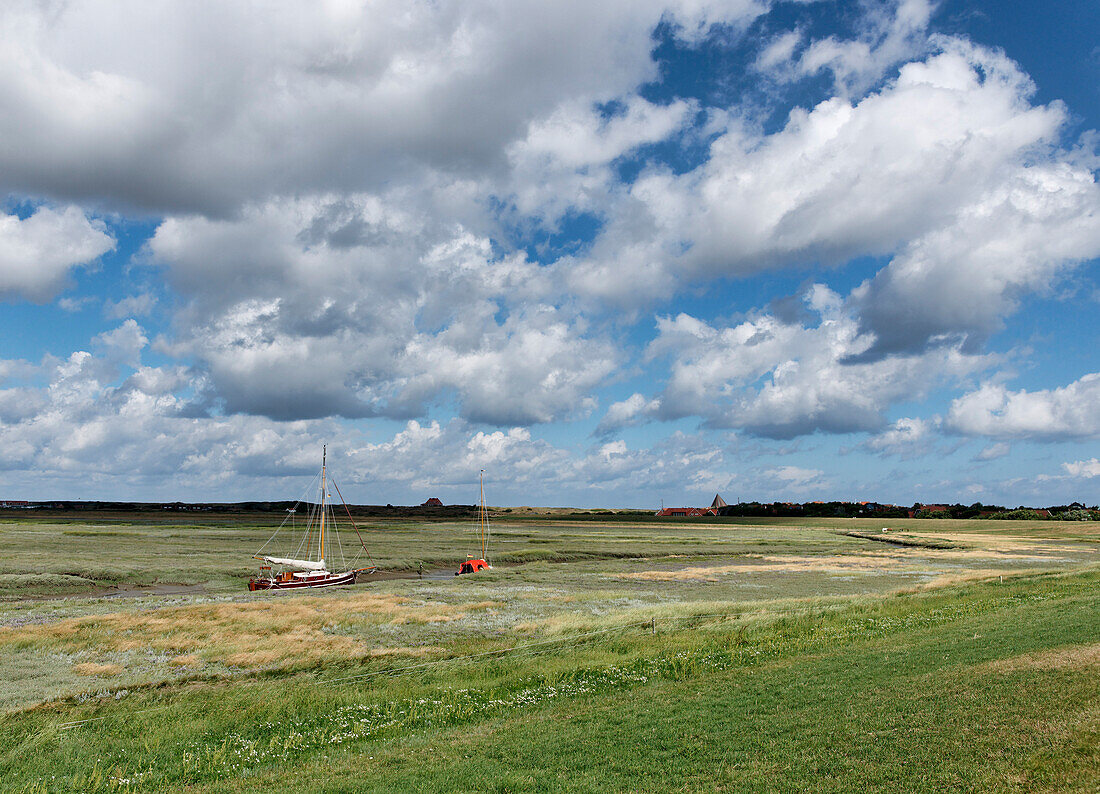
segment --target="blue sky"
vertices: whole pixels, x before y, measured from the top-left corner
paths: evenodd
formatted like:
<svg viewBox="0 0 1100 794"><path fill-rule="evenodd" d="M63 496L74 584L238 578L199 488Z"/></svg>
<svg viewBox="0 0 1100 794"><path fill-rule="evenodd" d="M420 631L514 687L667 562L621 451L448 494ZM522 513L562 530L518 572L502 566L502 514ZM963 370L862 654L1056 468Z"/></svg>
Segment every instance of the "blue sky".
<svg viewBox="0 0 1100 794"><path fill-rule="evenodd" d="M1059 504L1098 501L1100 245L1100 36L1100 10L1092 3L867 0L863 2L512 2L275 4L262 15L249 3L223 2L197 13L174 3L77 1L48 13L30 2L0 10L0 317L0 496L33 499L233 500L295 497L327 443L345 496L356 502L472 501L481 468L494 503L626 507L708 503L717 491L727 499Z"/></svg>

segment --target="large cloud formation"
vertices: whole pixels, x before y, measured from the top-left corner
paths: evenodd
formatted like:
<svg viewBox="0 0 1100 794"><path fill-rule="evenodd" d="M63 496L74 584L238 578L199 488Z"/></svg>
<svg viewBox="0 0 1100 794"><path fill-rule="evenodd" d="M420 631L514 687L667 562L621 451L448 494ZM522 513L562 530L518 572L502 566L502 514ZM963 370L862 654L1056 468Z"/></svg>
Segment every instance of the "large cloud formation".
<svg viewBox="0 0 1100 794"><path fill-rule="evenodd" d="M193 302L180 318L177 338L166 350L201 362L209 375L209 386L230 412L256 413L283 419L329 416L421 416L429 402L456 394L464 417L498 424L547 422L590 409L590 392L614 369L619 357L608 341L586 335L584 318L549 301L538 267L521 256L495 258L489 238L437 220L437 213L398 199L356 195L274 202L246 210L241 219L173 218L162 224L149 244L156 263L167 264L169 281Z"/></svg>
<svg viewBox="0 0 1100 794"><path fill-rule="evenodd" d="M642 408L661 418L701 416L713 427L740 428L761 436L784 439L819 431L838 433L880 430L885 424L885 410L894 403L917 398L945 382L956 381L991 364L989 357L966 355L954 349L943 349L872 363L852 364L847 361L862 352L871 340L859 332L858 323L845 308L839 295L817 284L805 294L805 305L818 319L816 326L784 321L773 314L762 314L732 327L717 328L685 314L659 321L659 337L650 345L649 356L672 356L672 374L656 409L643 402Z"/></svg>
<svg viewBox="0 0 1100 794"><path fill-rule="evenodd" d="M480 434L525 459L582 473L596 483L640 472L660 482L660 464L615 438L644 423L684 420L776 440L812 434L878 433L860 449L883 454L925 447L939 430L1001 439L1070 438L1087 378L1061 390L1005 392L998 374L987 344L1031 295L1049 295L1080 263L1100 256L1100 196L1087 143L1065 140L1069 112L1059 102L1037 103L1032 81L1002 52L931 32L936 7L926 0L884 0L862 4L850 32L811 37L800 25L755 38L772 5L766 0L664 0L542 3L493 1L278 4L262 16L244 1L183 8L178 3L81 0L53 6L22 0L0 9L0 188L36 208L30 216L0 216L0 298L45 301L60 295L72 274L114 248L111 215L154 217L157 230L129 265L165 291L100 299L107 317L132 320L94 343L111 355L73 354L30 367L47 390L14 377L0 397L15 460L51 459L57 472L80 469L82 444L102 455L110 438L175 436L153 467L213 466L264 458L290 461L284 449L342 421L374 417L410 424L383 449L427 455L425 443L458 450ZM765 106L677 88L667 50L690 53L724 47L759 84ZM690 298L708 287L730 296L746 278L811 270L811 283L783 305L695 310ZM600 446L570 456L530 435L534 425L590 419ZM944 386L959 396L944 419L890 414ZM856 260L877 262L877 272L842 290L825 282ZM714 448L692 460L707 483L729 482ZM788 485L821 482L814 468L773 468ZM132 319L155 305L170 312L160 328L148 333ZM613 385L641 368L649 385L609 400ZM129 423L116 422L75 399L91 392ZM172 360L156 369L118 351L135 347ZM155 422L132 415L152 405Z"/></svg>
<svg viewBox="0 0 1100 794"><path fill-rule="evenodd" d="M685 36L697 35L713 21L744 23L764 10L755 0L565 2L413 1L274 3L260 12L247 2L207 3L198 8L163 0L81 0L54 7L27 0L5 5L0 63L0 169L10 190L164 212L233 213L243 202L270 195L371 189L419 170L442 168L473 176L502 165L504 146L518 137L531 120L551 114L563 103L606 101L629 92L658 73L650 54L652 29L664 19L679 24Z"/></svg>
<svg viewBox="0 0 1100 794"><path fill-rule="evenodd" d="M840 264L861 256L896 256L896 260L860 294L866 328L880 337L879 348L899 350L898 338L913 340L918 349L936 332L966 325L953 308L932 315L924 327L892 330L882 316L902 303L904 312L922 315L922 306L944 296L936 287L948 271L972 280L982 299L976 324L983 329L1009 309L1011 288L1040 289L1061 266L1094 256L1100 249L1096 218L1100 195L1091 172L1055 147L1066 118L1060 105L1031 106L1032 83L1003 55L955 40L940 40L940 51L924 61L903 65L897 78L857 102L835 96L808 110L795 108L783 128L767 135L734 117L711 145L709 159L698 168L680 175L656 168L634 183L587 262L575 262L571 285L604 295L637 294L649 286L655 296L674 278L744 277L763 271L815 264Z"/></svg>
<svg viewBox="0 0 1100 794"><path fill-rule="evenodd" d="M37 363L0 359L0 442L6 451L0 469L0 482L39 490L46 481L63 494L35 493L33 497L94 498L90 491L123 479L117 497L144 500L187 498L213 500L306 497L298 491L316 469L322 444L329 444L329 460L348 500L378 502L436 494L452 502L473 502L478 469L488 469L495 499L512 504L548 487L577 499L615 495L646 504L659 489L676 489L687 483L704 491L738 485L762 490L789 480L761 466L730 476L722 447L704 439L676 434L647 448L631 449L621 441L596 446L580 454L533 437L526 427L482 430L457 417L446 422L411 420L384 437L325 418L287 422L251 415L195 416L184 394L204 388L188 368L147 365L149 340L142 326L131 319L94 339L91 351L77 351L64 360L50 356Z"/></svg>

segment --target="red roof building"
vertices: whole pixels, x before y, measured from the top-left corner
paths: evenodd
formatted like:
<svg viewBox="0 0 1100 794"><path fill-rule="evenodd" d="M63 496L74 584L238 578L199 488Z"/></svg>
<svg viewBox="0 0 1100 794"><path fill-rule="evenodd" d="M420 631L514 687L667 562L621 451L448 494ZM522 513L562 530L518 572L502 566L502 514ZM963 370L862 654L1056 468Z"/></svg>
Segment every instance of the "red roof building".
<svg viewBox="0 0 1100 794"><path fill-rule="evenodd" d="M659 510L655 515L659 517L698 517L716 514L709 509L702 508L684 507L672 508L670 507Z"/></svg>
<svg viewBox="0 0 1100 794"><path fill-rule="evenodd" d="M433 497L424 502L421 506L424 507L442 507L443 503L437 498Z"/></svg>

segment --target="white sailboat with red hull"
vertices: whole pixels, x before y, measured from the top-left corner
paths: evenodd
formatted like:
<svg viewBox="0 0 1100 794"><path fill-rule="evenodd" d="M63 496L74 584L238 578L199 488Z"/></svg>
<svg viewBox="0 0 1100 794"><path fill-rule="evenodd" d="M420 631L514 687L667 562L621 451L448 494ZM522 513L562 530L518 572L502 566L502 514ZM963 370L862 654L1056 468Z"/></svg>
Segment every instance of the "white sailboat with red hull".
<svg viewBox="0 0 1100 794"><path fill-rule="evenodd" d="M308 515L303 532L295 532L294 517L304 502L299 501L289 512L286 519L253 558L262 562L259 575L249 579L249 590L276 590L325 587L354 584L360 575L372 573L378 569L373 564L368 567L355 567L364 554L370 559L369 554L336 483L327 476L327 446L323 450L320 475L320 504L308 503ZM335 513L328 488L330 481L339 496L347 519L359 540L360 550L349 564L345 560ZM289 522L296 547L286 556L276 556L272 553L264 553L286 529ZM341 559L340 572L330 571L326 560Z"/></svg>

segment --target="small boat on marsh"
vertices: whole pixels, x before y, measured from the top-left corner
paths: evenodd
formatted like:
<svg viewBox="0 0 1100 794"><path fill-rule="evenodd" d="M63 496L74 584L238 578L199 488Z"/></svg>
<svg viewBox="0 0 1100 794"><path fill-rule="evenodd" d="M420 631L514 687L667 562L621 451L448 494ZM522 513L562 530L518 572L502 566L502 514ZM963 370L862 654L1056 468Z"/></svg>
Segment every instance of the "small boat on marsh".
<svg viewBox="0 0 1100 794"><path fill-rule="evenodd" d="M359 575L373 573L378 569L372 564L368 567L355 567L364 555L370 561L370 555L334 480L330 480L327 471L327 447L323 447L322 464L318 477L320 481L320 504L298 502L287 512L287 516L268 540L252 558L263 562L258 575L249 579L249 591L328 587L355 583ZM360 548L350 563L345 560L340 534L328 489L330 482L337 492L344 512L359 541ZM275 556L273 550L280 535L290 536L290 548L285 556ZM303 503L309 510L302 530L298 531L294 519ZM334 562L338 557L341 561L340 572L328 571L328 561ZM284 532L289 523L290 533Z"/></svg>
<svg viewBox="0 0 1100 794"><path fill-rule="evenodd" d="M480 491L480 497L477 528L481 557L475 559L471 554L461 565L455 575L474 573L493 568L488 559L489 519L484 496L484 471L482 469L479 477Z"/></svg>

